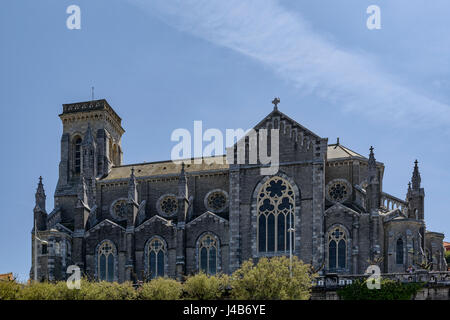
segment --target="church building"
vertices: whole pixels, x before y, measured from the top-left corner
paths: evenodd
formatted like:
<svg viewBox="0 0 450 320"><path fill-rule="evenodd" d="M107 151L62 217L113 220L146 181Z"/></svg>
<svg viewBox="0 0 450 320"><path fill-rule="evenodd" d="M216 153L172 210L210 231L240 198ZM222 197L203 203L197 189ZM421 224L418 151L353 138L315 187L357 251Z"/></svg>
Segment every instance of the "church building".
<svg viewBox="0 0 450 320"><path fill-rule="evenodd" d="M383 187L385 163L376 161L374 148L367 146L367 157L350 149L339 142L329 144L328 139L317 135L278 110L276 99L272 111L253 128L257 131L261 129L279 129L279 171L272 175L261 175L262 163L230 163L224 155L181 164L171 161L130 164L122 164L123 152L121 141L124 131L120 118L105 99L63 105L60 116L63 126L58 182L54 195L54 209L47 213L45 192L41 177L38 184L34 212L34 227L31 234L32 256L31 279L46 280L62 280L68 277L66 270L71 265L77 265L88 279L111 281L146 281L155 277L164 276L181 279L185 276L202 271L208 274L233 273L245 260L293 254L322 273L363 274L370 264L379 264L382 273L404 272L410 265L418 269L426 266L432 270L447 270L443 245L444 234L426 230L424 211L424 193L417 160L412 167L412 177L403 200L386 192ZM248 146L249 136L243 138Z"/></svg>

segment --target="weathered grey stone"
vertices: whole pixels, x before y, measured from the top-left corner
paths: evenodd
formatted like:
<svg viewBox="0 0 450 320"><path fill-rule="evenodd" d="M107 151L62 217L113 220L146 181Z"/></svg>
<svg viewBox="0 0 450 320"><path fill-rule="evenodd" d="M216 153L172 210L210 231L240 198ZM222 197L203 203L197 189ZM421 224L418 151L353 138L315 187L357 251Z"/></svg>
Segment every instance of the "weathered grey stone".
<svg viewBox="0 0 450 320"><path fill-rule="evenodd" d="M245 163L237 164L220 163L226 157L215 157L181 165L170 161L127 165L122 164L121 136L124 132L120 118L104 99L64 105L60 117L63 124L59 178L55 193L55 209L47 216L43 183L39 180L34 213L39 238L48 242L47 253L39 241L37 256L38 264L38 279L58 280L67 278L66 268L74 263L80 266L85 274L93 279L99 279L100 245L108 243L113 256L114 281L145 280L149 274L152 240L159 239L163 249L164 275L179 278L200 271L200 241L209 234L216 244L216 272L230 273L239 268L243 261L289 254L285 248L268 252L259 250L258 233L261 203L257 203L264 184L275 177L261 175L262 163L251 163L248 148L250 137L243 138ZM432 270L446 270L443 244L443 234L426 231L424 219L424 190L420 185L421 180L418 165L416 161L405 201L383 192L384 164L376 161L372 147L368 159L338 143L328 145L328 139L316 135L275 108L253 129L279 129L279 169L275 176L288 184L293 191L294 221L293 253L323 275L332 272L342 275L363 274L370 264L378 264L384 273L403 272L411 265L418 269L429 266ZM221 190L229 203L215 210L208 201L208 196ZM344 233L340 235L346 246L333 247L331 234L337 228ZM34 277L34 229L32 239L32 265L30 276ZM238 147L234 146L227 152L233 152L236 161ZM426 298L434 293L428 291L426 297L418 294L416 298ZM170 196L175 200L169 203L163 200ZM327 292L327 298L336 298L335 294ZM285 241L280 232L276 241ZM402 258L401 263L396 260L398 251ZM400 249L396 244L400 238L403 244ZM334 269L333 260L339 265Z"/></svg>

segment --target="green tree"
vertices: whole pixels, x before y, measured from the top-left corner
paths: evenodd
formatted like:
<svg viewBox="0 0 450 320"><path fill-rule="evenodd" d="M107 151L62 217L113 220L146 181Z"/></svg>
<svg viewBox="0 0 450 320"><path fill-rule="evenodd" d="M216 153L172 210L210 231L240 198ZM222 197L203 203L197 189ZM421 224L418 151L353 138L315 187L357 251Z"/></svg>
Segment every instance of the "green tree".
<svg viewBox="0 0 450 320"><path fill-rule="evenodd" d="M283 257L263 258L259 259L258 263L254 264L252 260L247 261L242 264L241 268L235 271L231 277L231 297L235 299L252 300L306 300L310 298L312 282L316 275L311 273L310 265L305 264L295 256L292 260L292 277L290 270L290 259L284 256Z"/></svg>
<svg viewBox="0 0 450 320"><path fill-rule="evenodd" d="M367 280L358 280L347 286L337 291L339 297L344 300L409 300L423 287L423 283L403 283L387 279L381 279L381 284L380 289L369 289L367 286Z"/></svg>
<svg viewBox="0 0 450 320"><path fill-rule="evenodd" d="M182 292L182 284L173 279L165 278L156 278L147 283L145 282L139 290L139 298L145 300L176 300L181 298Z"/></svg>
<svg viewBox="0 0 450 320"><path fill-rule="evenodd" d="M120 284L116 282L108 282L104 281L98 282L90 282L83 279L81 283L81 287L79 290L75 289L70 291L75 291L76 295L76 299L87 300L132 300L137 298L137 293L133 286L131 282L125 282Z"/></svg>
<svg viewBox="0 0 450 320"><path fill-rule="evenodd" d="M17 299L24 300L62 300L75 299L75 294L77 293L67 288L67 287L65 282L49 283L51 282L33 282L22 287L17 296Z"/></svg>
<svg viewBox="0 0 450 320"><path fill-rule="evenodd" d="M185 293L185 297L188 299L199 300L213 300L222 298L224 295L230 278L226 275L209 276L204 273L200 273L195 275L187 277L187 278L183 285L183 289Z"/></svg>
<svg viewBox="0 0 450 320"><path fill-rule="evenodd" d="M449 264L450 266L450 251L445 251L445 259L448 265Z"/></svg>
<svg viewBox="0 0 450 320"><path fill-rule="evenodd" d="M20 292L21 288L20 284L14 281L4 281L0 280L0 300L13 300L18 299Z"/></svg>

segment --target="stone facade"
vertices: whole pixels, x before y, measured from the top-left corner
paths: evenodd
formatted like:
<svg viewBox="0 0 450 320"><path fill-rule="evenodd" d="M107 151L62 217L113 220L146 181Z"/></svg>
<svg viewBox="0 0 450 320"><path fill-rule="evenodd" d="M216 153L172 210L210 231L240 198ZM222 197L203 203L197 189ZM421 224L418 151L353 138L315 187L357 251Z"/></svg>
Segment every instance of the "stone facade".
<svg viewBox="0 0 450 320"><path fill-rule="evenodd" d="M67 279L66 268L76 263L89 278L121 282L144 280L157 275L178 278L204 270L210 273L220 272L231 273L247 260L289 254L289 250L321 273L362 274L370 264L378 263L384 273L403 272L410 266L435 270L446 270L443 245L443 234L426 231L424 216L424 190L420 184L420 173L416 161L405 201L383 192L384 164L376 161L372 147L367 158L337 142L333 144L302 126L275 108L253 129L279 129L279 170L274 176L261 175L263 164L251 161L247 150L244 164L229 163L224 155L181 163L169 161L123 165L121 139L124 132L120 118L104 99L64 105L60 116L63 124L59 178L55 193L55 208L47 215L43 183L39 181L34 212L36 229L32 231L32 265L30 276L34 278L34 265L37 260L37 279ZM248 147L250 136L241 141ZM237 144L227 152L237 151Z"/></svg>

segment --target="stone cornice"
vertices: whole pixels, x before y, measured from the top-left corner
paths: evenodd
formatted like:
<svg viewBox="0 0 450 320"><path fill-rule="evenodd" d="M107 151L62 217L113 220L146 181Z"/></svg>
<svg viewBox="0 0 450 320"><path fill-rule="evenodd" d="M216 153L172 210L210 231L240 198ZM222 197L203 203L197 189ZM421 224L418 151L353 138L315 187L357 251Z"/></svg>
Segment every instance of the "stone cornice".
<svg viewBox="0 0 450 320"><path fill-rule="evenodd" d="M64 122L70 122L80 120L87 120L91 119L93 120L105 118L121 135L125 132L121 125L121 119L113 109L109 105L106 100L102 99L103 100L99 100L77 103L67 104L63 104L63 113L59 115L60 119Z"/></svg>
<svg viewBox="0 0 450 320"><path fill-rule="evenodd" d="M63 114L75 113L80 112L98 110L105 110L109 113L120 123L121 123L121 119L104 98L99 100L96 100L81 102L67 104L63 104Z"/></svg>

